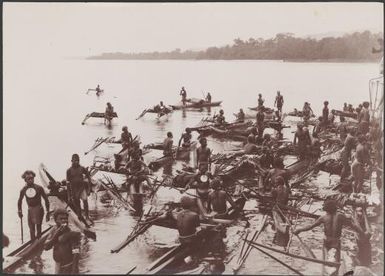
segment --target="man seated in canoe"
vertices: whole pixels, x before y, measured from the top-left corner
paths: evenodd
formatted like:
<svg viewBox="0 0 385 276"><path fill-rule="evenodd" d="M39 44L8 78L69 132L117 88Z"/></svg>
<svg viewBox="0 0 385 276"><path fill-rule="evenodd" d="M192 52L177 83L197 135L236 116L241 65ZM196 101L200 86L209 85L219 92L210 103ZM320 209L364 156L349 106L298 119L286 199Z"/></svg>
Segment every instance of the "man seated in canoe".
<svg viewBox="0 0 385 276"><path fill-rule="evenodd" d="M105 112L105 123L107 120L108 124L111 124L111 122L114 116L114 109L112 105L108 101L107 106Z"/></svg>
<svg viewBox="0 0 385 276"><path fill-rule="evenodd" d="M242 108L241 108L238 113L237 115L236 113L236 122L243 123L245 119L245 114Z"/></svg>
<svg viewBox="0 0 385 276"><path fill-rule="evenodd" d="M80 232L72 231L68 226L68 214L66 210L60 208L55 210L54 214L54 218L56 225L51 229L48 237L44 245L44 249L48 251L53 247L53 258L55 262L55 274L78 274L79 272L78 264L80 256Z"/></svg>
<svg viewBox="0 0 385 276"><path fill-rule="evenodd" d="M369 233L365 233L360 226L355 223L345 215L341 213L337 212L337 202L334 200L329 199L325 200L323 208L326 214L317 219L314 223L308 226L301 228L297 229L292 232L296 235L302 232L310 230L322 224L323 224L324 228L324 255L332 255L332 257L336 262L340 262L341 252L341 235L343 226L348 226L357 232L363 235L369 235Z"/></svg>
<svg viewBox="0 0 385 276"><path fill-rule="evenodd" d="M252 134L250 134L247 138L247 142L243 148L244 155L245 154L252 154L257 152L257 147L255 143L255 136Z"/></svg>
<svg viewBox="0 0 385 276"><path fill-rule="evenodd" d="M310 106L310 103L306 102L305 101L302 112L303 120L306 124L310 118L314 113Z"/></svg>
<svg viewBox="0 0 385 276"><path fill-rule="evenodd" d="M69 183L68 188L68 197L73 203L75 207L77 214L81 216L81 210L80 201L82 201L86 218L89 219L89 215L88 196L90 195L92 182L88 171L84 167L79 164L80 160L79 155L75 153L72 156L71 160L72 164L70 168L66 171L66 179Z"/></svg>
<svg viewBox="0 0 385 276"><path fill-rule="evenodd" d="M160 101L160 104L156 105L153 109L158 115L158 117L160 117L170 112L170 110L164 106L163 101Z"/></svg>
<svg viewBox="0 0 385 276"><path fill-rule="evenodd" d="M229 202L231 206L235 209L238 209L238 207L229 195L223 190L222 191L222 186L223 184L221 180L217 178L216 178L211 182L211 186L213 190L213 191L209 193L208 198L208 211L211 212L210 215L213 215L214 218L224 219L228 217L228 212L227 214L228 209L226 203Z"/></svg>
<svg viewBox="0 0 385 276"><path fill-rule="evenodd" d="M21 219L23 217L22 208L22 201L25 196L28 207L28 224L30 232L30 236L31 240L41 237L41 233L42 223L44 216L44 210L41 201L42 197L45 201L46 213L46 221L50 220L49 219L49 210L50 206L48 198L44 190L41 186L34 183L35 174L32 170L28 170L23 173L22 177L25 181L25 186L21 190L19 195L18 204L18 215Z"/></svg>
<svg viewBox="0 0 385 276"><path fill-rule="evenodd" d="M98 84L95 90L96 92L96 96L98 96L99 97L102 92L102 91L99 84Z"/></svg>
<svg viewBox="0 0 385 276"><path fill-rule="evenodd" d="M182 96L182 101L183 105L185 105L187 98L187 93L184 87L183 86L180 92L180 96Z"/></svg>
<svg viewBox="0 0 385 276"><path fill-rule="evenodd" d="M196 152L197 158L197 164L196 164L199 171L204 172L202 173L209 171L209 168L211 160L211 152L210 148L207 147L207 139L204 137L199 140L199 141L201 145L197 150Z"/></svg>
<svg viewBox="0 0 385 276"><path fill-rule="evenodd" d="M215 124L215 126L224 126L226 123L223 109L222 108L219 112L219 114L214 116Z"/></svg>

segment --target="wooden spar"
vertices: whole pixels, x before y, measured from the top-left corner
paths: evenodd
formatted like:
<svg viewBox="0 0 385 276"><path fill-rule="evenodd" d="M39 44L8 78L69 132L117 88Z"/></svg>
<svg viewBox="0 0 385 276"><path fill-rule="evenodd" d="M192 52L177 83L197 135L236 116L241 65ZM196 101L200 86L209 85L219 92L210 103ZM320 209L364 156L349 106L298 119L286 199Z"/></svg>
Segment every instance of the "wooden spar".
<svg viewBox="0 0 385 276"><path fill-rule="evenodd" d="M247 248L246 247L245 253L237 263L237 266L233 268L233 272L236 274L239 270L240 268L246 260L251 251L251 247L250 242ZM264 217L262 221L262 225L260 229L255 232L252 238L252 241L255 242L264 229L266 225L266 220L268 216L266 215L264 215ZM247 239L243 239L246 240L247 242Z"/></svg>
<svg viewBox="0 0 385 276"><path fill-rule="evenodd" d="M299 236L293 233L296 236L300 242L303 249L307 255L313 257L311 258L316 258L316 257L312 251L302 240ZM285 215L283 213L281 209L276 205L275 207L276 207L279 212L285 219L289 225L290 228L292 232L294 231L293 228L293 227L289 219L287 219Z"/></svg>
<svg viewBox="0 0 385 276"><path fill-rule="evenodd" d="M144 111L135 119L137 120L144 116L147 112L147 109L142 110Z"/></svg>
<svg viewBox="0 0 385 276"><path fill-rule="evenodd" d="M86 155L92 151L94 150L105 142L111 138L106 137L108 138L105 138L101 139L95 143L93 147L91 147L91 149L83 154Z"/></svg>
<svg viewBox="0 0 385 276"><path fill-rule="evenodd" d="M132 272L138 267L136 266L134 266L134 267L130 269L130 271L125 275L128 275Z"/></svg>
<svg viewBox="0 0 385 276"><path fill-rule="evenodd" d="M134 207L128 202L116 191L111 187L110 186L114 185L113 183L109 181L109 183L107 184L102 181L100 181L101 186L105 189L106 189L109 194L115 199L123 205L126 210L129 209L135 212L136 211ZM107 179L105 176L105 175L103 176Z"/></svg>
<svg viewBox="0 0 385 276"><path fill-rule="evenodd" d="M84 125L86 121L90 118L90 114L87 114L81 124Z"/></svg>
<svg viewBox="0 0 385 276"><path fill-rule="evenodd" d="M305 275L303 274L297 270L293 268L277 258L273 256L267 252L254 245L250 245L254 248L258 250L271 258L284 266L294 272L298 274L299 275Z"/></svg>
<svg viewBox="0 0 385 276"><path fill-rule="evenodd" d="M290 236L290 238L286 247L286 252L289 252L290 246L292 240L293 234ZM298 218L299 214L297 213L295 225L294 224L293 230L297 229L296 228L297 222L298 222Z"/></svg>
<svg viewBox="0 0 385 276"><path fill-rule="evenodd" d="M301 259L307 261L308 261L333 267L339 267L340 265L340 263L333 262L327 261L323 261L316 258L311 258L303 256L297 255L290 253L286 253L288 252L284 251L274 248L255 242L248 240L248 242L254 245L267 249L271 250L275 252L279 253L295 258Z"/></svg>

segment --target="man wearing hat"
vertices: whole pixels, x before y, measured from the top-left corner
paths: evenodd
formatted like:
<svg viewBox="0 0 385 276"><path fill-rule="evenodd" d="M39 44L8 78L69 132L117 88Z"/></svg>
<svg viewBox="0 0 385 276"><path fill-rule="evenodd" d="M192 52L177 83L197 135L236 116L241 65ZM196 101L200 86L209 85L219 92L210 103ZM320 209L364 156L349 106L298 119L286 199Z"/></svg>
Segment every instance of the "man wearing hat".
<svg viewBox="0 0 385 276"><path fill-rule="evenodd" d="M25 181L26 185L21 189L18 201L18 215L21 219L23 217L22 210L22 201L25 196L28 207L28 224L30 232L30 237L32 241L36 238L40 238L41 235L42 223L44 216L44 210L41 203L41 198L43 198L45 202L46 212L47 212L46 219L48 222L49 218L49 208L50 206L48 198L44 190L41 186L34 183L35 172L28 170L23 173L22 177ZM34 232L36 227L36 233Z"/></svg>
<svg viewBox="0 0 385 276"><path fill-rule="evenodd" d="M67 171L66 175L66 179L68 182L69 187L68 192L69 199L71 199L75 206L77 214L81 216L81 211L80 200L82 200L86 218L89 219L89 215L88 198L91 192L91 184L92 184L90 176L88 172L84 167L80 165L80 159L78 154L73 154L71 159L72 165Z"/></svg>

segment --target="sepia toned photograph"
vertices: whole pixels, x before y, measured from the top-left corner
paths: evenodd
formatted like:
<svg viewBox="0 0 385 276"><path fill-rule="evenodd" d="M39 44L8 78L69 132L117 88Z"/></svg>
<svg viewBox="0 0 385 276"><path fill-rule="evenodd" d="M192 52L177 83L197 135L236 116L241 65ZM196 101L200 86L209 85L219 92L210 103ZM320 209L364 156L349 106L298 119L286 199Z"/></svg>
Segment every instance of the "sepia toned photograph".
<svg viewBox="0 0 385 276"><path fill-rule="evenodd" d="M149 3L107 2L4 2L2 18L3 58L3 90L2 274L15 275L35 274L68 275L90 274L129 275L145 274L268 275L371 276L384 275L384 223L383 152L384 111L383 52L384 46L383 3L377 2L200 2L155 2Z"/></svg>

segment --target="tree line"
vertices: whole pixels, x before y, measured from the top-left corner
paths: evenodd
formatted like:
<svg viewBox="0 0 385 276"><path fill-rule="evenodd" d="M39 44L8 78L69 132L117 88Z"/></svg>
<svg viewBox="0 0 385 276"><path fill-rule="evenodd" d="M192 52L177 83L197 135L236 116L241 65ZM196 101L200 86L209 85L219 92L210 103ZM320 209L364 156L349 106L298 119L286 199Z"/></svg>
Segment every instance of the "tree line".
<svg viewBox="0 0 385 276"><path fill-rule="evenodd" d="M338 37L327 37L320 39L295 37L292 33L279 33L274 38L266 39L260 38L256 39L252 38L245 40L239 38L235 39L232 44L221 47L210 47L203 51L194 51L190 50L182 51L179 48L169 52L122 53L103 53L102 55L89 57L89 59L180 59L233 60L308 60L306 61L317 60L366 61L378 61L382 53L375 50L383 45L383 33L372 33L368 31L357 32Z"/></svg>

